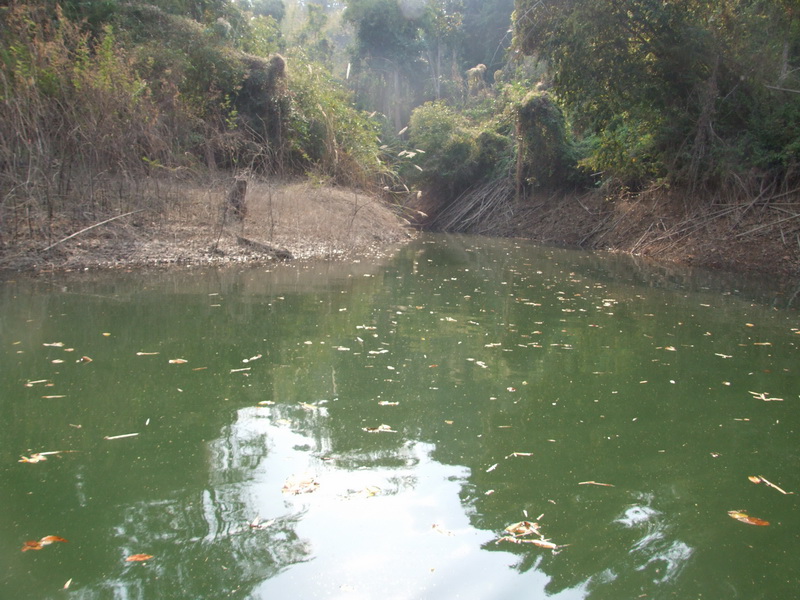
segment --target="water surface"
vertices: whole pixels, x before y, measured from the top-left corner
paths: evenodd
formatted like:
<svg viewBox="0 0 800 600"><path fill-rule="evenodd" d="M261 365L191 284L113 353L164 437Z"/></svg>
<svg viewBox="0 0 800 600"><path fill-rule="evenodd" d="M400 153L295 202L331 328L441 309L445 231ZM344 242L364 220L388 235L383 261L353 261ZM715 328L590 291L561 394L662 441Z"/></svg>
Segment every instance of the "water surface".
<svg viewBox="0 0 800 600"><path fill-rule="evenodd" d="M800 325L794 291L765 288L764 282L641 265L627 258L539 247L525 242L464 237L423 237L381 264L312 264L57 276L6 281L0 288L0 501L0 595L4 598L286 598L764 598L792 598L800 581L798 496L747 479L758 475L787 492L800 491L798 461ZM521 521L537 522L540 534L517 538L551 542L557 549L503 540L505 527ZM46 536L68 539L21 553L23 544ZM771 523L763 527L732 519L733 510ZM142 563L125 560L137 553L153 556Z"/></svg>

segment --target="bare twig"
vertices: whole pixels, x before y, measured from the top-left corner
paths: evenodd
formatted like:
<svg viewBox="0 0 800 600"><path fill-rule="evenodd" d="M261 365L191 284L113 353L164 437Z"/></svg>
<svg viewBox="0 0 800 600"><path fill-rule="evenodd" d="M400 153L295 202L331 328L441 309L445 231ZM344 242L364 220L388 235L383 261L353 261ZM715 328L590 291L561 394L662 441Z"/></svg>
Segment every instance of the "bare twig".
<svg viewBox="0 0 800 600"><path fill-rule="evenodd" d="M94 224L68 236L43 249L42 252L46 252L59 245L81 234L100 226L124 217L148 210L144 208L119 215Z"/></svg>

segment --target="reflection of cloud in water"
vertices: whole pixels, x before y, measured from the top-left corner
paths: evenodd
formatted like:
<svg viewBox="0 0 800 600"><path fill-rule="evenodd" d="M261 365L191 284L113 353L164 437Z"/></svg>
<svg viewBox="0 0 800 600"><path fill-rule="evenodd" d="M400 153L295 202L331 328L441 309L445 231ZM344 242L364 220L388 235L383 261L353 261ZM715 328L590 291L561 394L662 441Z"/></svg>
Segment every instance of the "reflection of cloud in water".
<svg viewBox="0 0 800 600"><path fill-rule="evenodd" d="M627 508L623 514L615 521L628 528L641 531L641 537L632 544L630 552L635 562L635 570L641 572L652 568L655 583L662 583L668 581L676 577L692 556L694 550L681 540L676 539L670 540L669 530L670 526L663 513L649 506L636 504Z"/></svg>

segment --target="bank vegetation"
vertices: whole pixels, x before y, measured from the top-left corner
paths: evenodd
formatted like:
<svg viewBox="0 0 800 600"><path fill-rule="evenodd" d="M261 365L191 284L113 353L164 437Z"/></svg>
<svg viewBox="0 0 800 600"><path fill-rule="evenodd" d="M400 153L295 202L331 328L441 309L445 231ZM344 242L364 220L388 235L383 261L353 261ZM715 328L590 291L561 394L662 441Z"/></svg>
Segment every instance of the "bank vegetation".
<svg viewBox="0 0 800 600"><path fill-rule="evenodd" d="M279 187L301 181L307 190L334 190L346 215L368 202L420 227L444 231L529 237L546 242L622 251L700 265L800 275L800 11L793 0L728 0L663 2L652 0L465 0L306 2L295 0L178 0L94 2L33 0L4 3L0 28L0 266L59 263L53 252L67 253L113 230L134 245L148 227L148 240L159 234L151 225L202 213L203 248L238 238L249 225L269 244L276 230L254 220ZM226 191L235 179L249 181L254 211L235 227L226 217ZM313 201L305 210L325 214L321 204ZM303 227L298 227L294 246L302 246Z"/></svg>

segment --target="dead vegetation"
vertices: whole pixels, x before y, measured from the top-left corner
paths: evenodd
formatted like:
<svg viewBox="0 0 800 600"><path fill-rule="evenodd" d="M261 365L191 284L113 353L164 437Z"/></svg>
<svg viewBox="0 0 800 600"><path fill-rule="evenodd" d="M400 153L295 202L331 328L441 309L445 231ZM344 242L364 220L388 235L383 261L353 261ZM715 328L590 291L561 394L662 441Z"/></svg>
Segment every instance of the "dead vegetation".
<svg viewBox="0 0 800 600"><path fill-rule="evenodd" d="M729 198L712 202L692 202L658 191L648 193L624 196L613 200L596 193L579 196L552 197L521 210L516 225L507 233L529 237L548 243L567 244L586 248L608 250L690 265L738 271L758 271L800 277L800 203L795 196L764 198Z"/></svg>
<svg viewBox="0 0 800 600"><path fill-rule="evenodd" d="M417 207L430 216L425 226L440 230L529 238L543 243L619 252L682 264L737 271L753 271L800 277L800 190L766 191L760 194L729 193L701 201L659 190L635 194L622 191L594 191L582 194L559 193L534 195L523 201L515 200L513 186L508 182L498 181L469 190L454 202L435 213L423 200Z"/></svg>
<svg viewBox="0 0 800 600"><path fill-rule="evenodd" d="M333 259L382 253L393 244L408 240L412 235L405 221L385 202L362 191L294 183L283 184L252 180L247 187L247 211L243 218L231 218L226 202L232 181L228 180L208 184L173 180L148 182L152 208L110 216L92 223L69 221L50 222L46 236L40 228L32 228L30 235L0 249L0 269L29 270L73 270L97 267L124 267L178 264L217 264L316 258Z"/></svg>

